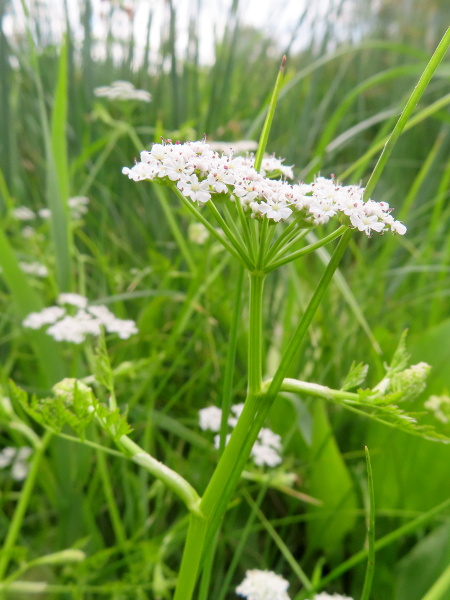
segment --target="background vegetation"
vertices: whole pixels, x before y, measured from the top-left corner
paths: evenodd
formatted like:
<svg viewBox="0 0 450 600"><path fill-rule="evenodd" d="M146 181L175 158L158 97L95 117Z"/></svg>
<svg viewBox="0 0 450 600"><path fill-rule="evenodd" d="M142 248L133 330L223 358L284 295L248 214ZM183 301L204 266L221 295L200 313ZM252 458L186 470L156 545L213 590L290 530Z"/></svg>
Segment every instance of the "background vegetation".
<svg viewBox="0 0 450 600"><path fill-rule="evenodd" d="M293 164L297 177L309 181L314 173L335 174L348 183L365 181L408 95L450 21L450 8L445 0L334 2L320 19L306 7L291 37L276 38L243 22L238 0L224 13L224 30L216 34L211 64L199 60L201 1L192 10L184 51L177 44L178 3L166 1L161 22L149 10L144 61L137 62L138 46L131 35L117 37L113 26L117 17L133 25L134 3L102 2L106 52L99 58L91 1L80 3L80 23L67 20L66 44L49 36L52 12L46 4L27 2L29 35L8 32L6 23L19 21L20 6L1 0L0 55L1 166L0 299L0 381L6 396L10 377L26 390L42 393L63 376L85 377L91 373L91 349L52 344L45 336L26 332L20 322L31 311L52 303L60 291L76 291L109 305L120 317L136 319L140 334L125 341L107 340L113 367L122 366L116 383L119 403L127 408L135 440L203 490L217 458L210 439L198 429L198 409L220 403L236 266L209 240L202 246L187 242L191 218L175 199L149 185L132 185L120 170L161 135L175 139L257 140L281 56L287 53L287 72L267 149ZM320 568L329 579L328 589L359 598L366 562L358 553L364 547L366 492L364 445L370 448L374 473L377 539L398 531L377 554L373 600L420 600L450 561L450 521L447 507L429 512L450 497L449 447L406 435L309 398L279 397L268 424L283 437L285 462L281 471L297 474L294 489L276 490L255 478L242 481L217 543L209 598L232 597L247 568L269 568L290 579L292 598L302 589L294 564L310 574ZM409 348L414 362L425 361L433 366L428 390L414 408L422 411L424 398L450 389L449 243L450 123L449 62L439 69L399 143L375 193L375 200L389 202L408 227L406 238L355 239L340 269L349 287L338 280L326 296L292 376L338 388L353 360L368 362L370 383L378 381L405 328L409 329ZM80 563L60 566L36 564L20 578L51 584L41 598L170 598L187 522L178 502L160 483L124 461L64 439L54 438L43 460L11 562L13 568L66 548L81 548L88 556ZM267 375L320 277L323 258L319 254L272 275L265 290ZM126 79L153 95L152 103L110 101L94 97L94 87ZM0 469L0 533L5 536L23 487ZM13 218L13 207L51 208L52 221L32 222L36 234L23 238L23 223ZM245 391L246 328L240 330L234 390L237 403ZM0 445L18 447L30 444L4 413L0 425ZM64 207L68 196L88 195L91 209L81 220L71 221ZM51 273L44 280L23 274L17 266L20 260L40 260ZM28 598L39 590L32 586L25 592L7 592L5 597ZM301 494L323 500L319 508ZM450 600L450 590L438 597Z"/></svg>

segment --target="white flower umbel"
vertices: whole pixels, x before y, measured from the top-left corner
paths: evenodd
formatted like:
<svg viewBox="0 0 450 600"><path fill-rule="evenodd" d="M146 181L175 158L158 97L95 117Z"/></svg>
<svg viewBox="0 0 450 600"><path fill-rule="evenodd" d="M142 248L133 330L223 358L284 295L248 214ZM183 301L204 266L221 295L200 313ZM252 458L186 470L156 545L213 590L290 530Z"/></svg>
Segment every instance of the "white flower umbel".
<svg viewBox="0 0 450 600"><path fill-rule="evenodd" d="M37 277L44 278L48 276L48 270L46 266L40 263L36 262L26 263L28 262L19 262L19 265L22 271L27 274L33 275Z"/></svg>
<svg viewBox="0 0 450 600"><path fill-rule="evenodd" d="M0 469L11 467L11 476L14 481L23 481L28 473L28 465L27 461L32 452L31 447L21 447L20 449L13 447L5 447L0 452Z"/></svg>
<svg viewBox="0 0 450 600"><path fill-rule="evenodd" d="M289 582L282 577L271 571L265 570L252 569L246 571L246 575L244 580L236 589L236 594L244 597L248 600L289 600L289 596L287 590L289 586Z"/></svg>
<svg viewBox="0 0 450 600"><path fill-rule="evenodd" d="M19 206L12 211L13 216L18 220L23 221L31 221L35 219L36 215L32 210L25 206Z"/></svg>
<svg viewBox="0 0 450 600"><path fill-rule="evenodd" d="M132 83L127 81L118 80L114 82L109 86L101 86L94 89L95 96L100 97L105 97L111 100L135 100L145 102L150 102L152 98L151 94L147 90L136 89Z"/></svg>
<svg viewBox="0 0 450 600"><path fill-rule="evenodd" d="M262 466L274 467L282 463L282 459L280 455L281 449L281 437L267 428L262 428L258 435L258 439L253 446L251 452L251 457L256 466L264 467ZM222 412L220 408L213 406L199 410L199 422L202 430L208 430L214 432L219 432L221 426ZM229 417L227 423L229 427L234 428L243 409L244 404L236 404L231 407L231 412L234 416ZM214 436L214 445L217 450L220 445L220 435ZM227 444L231 434L227 434L226 443Z"/></svg>
<svg viewBox="0 0 450 600"><path fill-rule="evenodd" d="M317 177L311 185L300 182L292 184L285 180L293 178L292 167L283 165L283 160L273 156L264 158L259 174L254 168L254 155L234 156L233 149L229 148L219 152L204 141L180 143L173 144L169 139L160 144L154 144L150 150L141 151L140 160L132 168L124 167L122 172L134 181L151 180L161 183L175 183L183 195L201 206L218 194L227 196L229 200L239 201L250 216L271 221L276 223L296 219L305 226L321 225L333 218L350 227L362 231L368 236L389 230L393 233L404 235L407 228L392 217L389 205L383 202L379 203L372 200L364 201L364 188L355 185L343 186L333 179ZM270 178L280 176L286 178L281 180Z"/></svg>
<svg viewBox="0 0 450 600"><path fill-rule="evenodd" d="M120 339L127 339L138 332L137 326L133 320L126 320L118 318L104 305L89 305L88 299L81 295L73 293L65 293L58 296L57 302L65 306L54 306L46 308L39 312L29 314L23 321L24 328L39 329L47 325L46 333L59 342L69 342L77 344L83 343L88 336L98 336L103 326L107 333L117 334Z"/></svg>
<svg viewBox="0 0 450 600"><path fill-rule="evenodd" d="M222 412L219 408L214 406L210 406L200 410L199 413L199 422L201 430L209 430L215 432L220 431L221 424Z"/></svg>

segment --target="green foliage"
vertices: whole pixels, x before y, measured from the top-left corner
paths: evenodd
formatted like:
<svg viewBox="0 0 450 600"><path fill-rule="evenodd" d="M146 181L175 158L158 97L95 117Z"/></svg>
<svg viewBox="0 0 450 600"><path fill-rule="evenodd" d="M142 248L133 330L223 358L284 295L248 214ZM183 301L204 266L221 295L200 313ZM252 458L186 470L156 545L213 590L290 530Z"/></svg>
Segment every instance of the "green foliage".
<svg viewBox="0 0 450 600"><path fill-rule="evenodd" d="M118 408L111 410L96 399L91 388L78 380L66 378L52 387L53 397L39 398L35 395L29 397L27 393L10 381L10 387L13 397L34 420L45 428L59 434L66 425L73 429L84 441L86 429L96 418L114 439L118 439L131 431L125 416L121 414Z"/></svg>
<svg viewBox="0 0 450 600"><path fill-rule="evenodd" d="M79 31L69 30L65 47L49 37L44 7L27 18L36 45L33 52L25 36L0 28L0 153L1 253L0 383L5 388L12 377L11 396L37 424L70 438L69 427L92 446L53 438L39 465L36 486L13 481L7 468L1 469L0 531L11 531L12 516L27 492L29 501L11 554L10 577L29 561L72 547L83 548L87 560L60 568L38 565L8 596L32 597L26 585L46 583L49 598L171 598L186 531L185 513L173 501L173 493L130 461L117 458L92 423L99 419L115 440L130 431L124 416L126 405L136 443L204 490L218 456L197 426L197 411L207 405L220 405L237 273L211 235L202 246L188 240L193 217L169 192L159 195L147 185L132 186L119 169L161 135L182 141L207 135L209 140L257 139L267 110L274 76L283 52L289 57L267 148L294 165L296 177L310 181L314 173L344 175L344 183L365 182L396 118L449 20L448 2L415 0L406 7L400 3L342 3L314 22L312 5L306 7L290 40L281 34L274 39L242 23L237 7L221 16L226 28L222 38L215 32L215 55L210 65L199 62L203 19L193 17L184 54L175 51L182 15L175 3L165 3L167 28L149 13L143 63L139 63L140 46L130 37L117 41L123 52L117 56L113 19L126 14L121 3L106 3L107 52L97 60L91 2L81 3ZM265 489L266 473L252 472L227 512L212 569L210 597L231 597L246 568L273 568L291 580L291 597L302 592L292 561L330 591L360 597L365 569L362 482L364 444L370 446L375 493L376 540L386 540L377 550L372 598L386 600L421 599L446 569L448 506L438 506L450 493L446 470L450 448L427 439L447 441L448 427L422 408L429 394L440 395L450 390L448 302L450 251L448 236L449 145L448 65L442 65L396 148L373 196L401 210L409 232L405 239L355 239L324 300L300 352L293 359L290 376L345 390L358 390L352 403L321 404L307 399L279 397L266 424L282 435L285 460L278 475L297 474L296 484L288 491ZM53 304L59 290L71 286L94 301L109 303L121 317L136 319L141 334L129 340L101 339L95 358L91 349L58 344L41 332L25 332L20 322L29 312ZM317 284L327 256L303 258L267 278L265 289L265 373L270 377ZM150 105L94 99L93 88L123 78L154 94ZM39 445L40 427L33 433L27 420L3 410L0 419L1 446ZM236 364L228 386L232 404L244 400L248 314L236 332ZM33 237L23 237L25 225L12 217L12 209L23 204L35 210L51 206L51 222L36 217ZM407 327L414 364L424 361L432 367L424 394L422 370L408 367L403 337L387 370L382 367ZM67 194L89 196L90 212L76 221L66 213ZM22 274L18 263L38 259L50 269L44 280ZM49 390L65 376L74 383L58 394ZM265 520L258 520L246 497L256 498ZM20 22L15 3L8 3L13 22ZM292 552L290 563L280 549L279 539ZM231 554L239 547L240 558L233 572ZM335 25L344 9L348 26ZM309 502L319 498L325 504L310 510ZM110 453L98 459L98 443ZM101 402L81 385L92 385ZM357 557L345 571L345 557ZM140 12L126 16L133 25Z"/></svg>

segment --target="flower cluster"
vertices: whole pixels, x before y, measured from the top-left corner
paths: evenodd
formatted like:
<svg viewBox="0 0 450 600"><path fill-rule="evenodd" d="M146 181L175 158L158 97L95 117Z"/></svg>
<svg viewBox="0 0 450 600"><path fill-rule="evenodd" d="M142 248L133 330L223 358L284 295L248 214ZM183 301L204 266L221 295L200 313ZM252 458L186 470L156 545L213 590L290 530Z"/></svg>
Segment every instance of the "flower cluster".
<svg viewBox="0 0 450 600"><path fill-rule="evenodd" d="M0 452L0 469L7 467L11 467L11 477L16 481L22 481L26 476L28 472L28 465L27 461L32 452L31 447L14 448L16 447L4 447Z"/></svg>
<svg viewBox="0 0 450 600"><path fill-rule="evenodd" d="M37 213L25 206L20 206L13 209L12 214L17 220L24 221L32 221L38 217L45 219L49 219L51 216L51 211L47 208L42 208L37 211ZM67 203L68 205L70 215L73 220L79 220L88 210L89 199L84 196L75 196L68 199Z"/></svg>
<svg viewBox="0 0 450 600"><path fill-rule="evenodd" d="M104 305L90 305L86 297L73 293L63 293L58 296L58 305L45 308L39 312L30 313L23 321L23 326L32 329L39 329L47 325L46 333L58 341L65 341L80 344L86 340L88 335L96 336L100 335L102 326L109 333L115 333L122 339L127 339L138 331L135 322L131 320L125 320L118 318Z"/></svg>
<svg viewBox="0 0 450 600"><path fill-rule="evenodd" d="M144 102L150 102L152 98L151 94L147 90L136 89L132 83L127 81L118 80L114 82L109 86L95 87L94 92L95 96L100 97L105 97L111 100L136 100Z"/></svg>
<svg viewBox="0 0 450 600"><path fill-rule="evenodd" d="M450 397L446 395L431 395L428 399L424 404L424 405L429 411L433 413L436 419L445 424L450 423Z"/></svg>
<svg viewBox="0 0 450 600"><path fill-rule="evenodd" d="M406 227L391 216L389 206L386 202L364 201L364 188L355 185L345 186L339 184L333 179L318 177L310 184L303 183L291 184L284 179L271 179L278 176L293 179L292 168L284 165L282 160L272 156L263 159L260 173L254 169L254 155L234 156L232 148L221 153L215 151L204 140L200 141L173 144L169 139L160 144L154 144L150 150L141 151L140 160L132 168L124 167L122 172L134 181L149 180L172 182L184 196L201 205L209 201L213 195L225 194L233 201L240 202L245 210L254 218L266 218L275 222L284 221L294 215L304 227L327 223L331 217L336 217L343 223L364 232L369 236L374 232L383 232L389 229L394 233L402 235L406 232Z"/></svg>
<svg viewBox="0 0 450 600"><path fill-rule="evenodd" d="M49 274L48 270L46 266L38 262L19 262L19 265L22 271L27 274L37 276L35 277L43 278L47 277Z"/></svg>
<svg viewBox="0 0 450 600"><path fill-rule="evenodd" d="M281 437L267 428L262 428L258 435L258 439L253 446L251 453L251 457L255 465L274 467L280 464L282 461L280 454L281 448ZM221 427L222 411L218 407L212 406L199 410L199 422L202 430L209 430L215 432L219 432ZM243 404L236 404L231 407L231 411L234 415L229 417L227 424L231 427L235 427L237 420L243 409ZM218 433L214 438L214 445L218 450L220 443L220 436ZM227 434L227 442L231 434Z"/></svg>
<svg viewBox="0 0 450 600"><path fill-rule="evenodd" d="M246 571L246 575L244 580L236 589L237 594L244 597L248 600L289 600L289 596L287 593L289 582L282 577L271 571L263 570L254 569Z"/></svg>

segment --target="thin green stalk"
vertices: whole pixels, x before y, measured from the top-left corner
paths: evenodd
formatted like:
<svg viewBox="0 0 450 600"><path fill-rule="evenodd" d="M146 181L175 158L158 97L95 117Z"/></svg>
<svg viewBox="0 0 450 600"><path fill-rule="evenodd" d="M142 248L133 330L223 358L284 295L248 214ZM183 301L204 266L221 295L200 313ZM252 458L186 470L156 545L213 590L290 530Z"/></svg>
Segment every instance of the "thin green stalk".
<svg viewBox="0 0 450 600"><path fill-rule="evenodd" d="M244 246L241 239L239 239L234 235L229 226L211 200L206 204L224 233L243 261L249 264L249 260Z"/></svg>
<svg viewBox="0 0 450 600"><path fill-rule="evenodd" d="M265 272L267 273L277 269L277 268L313 251L326 245L349 230L347 226L342 225L329 235L314 243L308 245L286 256L277 260L276 259L265 267Z"/></svg>
<svg viewBox="0 0 450 600"><path fill-rule="evenodd" d="M290 235L285 237L279 246L272 253L272 249L270 250L266 259L266 263L277 261L277 260L282 258L291 247L299 243L308 233L308 229L298 229L291 231Z"/></svg>
<svg viewBox="0 0 450 600"><path fill-rule="evenodd" d="M369 452L366 445L365 450L367 469L368 491L368 528L367 532L368 546L368 560L365 578L361 600L369 600L373 580L375 565L375 500L373 478L372 470Z"/></svg>
<svg viewBox="0 0 450 600"><path fill-rule="evenodd" d="M450 565L449 565L430 589L421 600L445 600L448 596L448 592L450 589Z"/></svg>
<svg viewBox="0 0 450 600"><path fill-rule="evenodd" d="M265 262L268 263L278 252L280 248L283 249L289 243L292 238L298 234L298 222L295 220L293 220L284 228L282 232L269 249L267 253L265 258Z"/></svg>
<svg viewBox="0 0 450 600"><path fill-rule="evenodd" d="M279 92L282 84L286 60L286 56L283 56L272 95L267 115L264 124L260 138L257 152L255 158L255 163L254 167L256 171L260 170L270 131L276 107Z"/></svg>
<svg viewBox="0 0 450 600"><path fill-rule="evenodd" d="M250 291L249 314L249 331L248 354L248 395L255 395L260 392L262 383L262 310L263 298L264 276L259 273L250 273Z"/></svg>
<svg viewBox="0 0 450 600"><path fill-rule="evenodd" d="M251 225L250 221L244 212L242 204L238 199L234 203L237 210L243 233L244 239L248 249L250 262L255 265L256 259L255 249L252 243Z"/></svg>
<svg viewBox="0 0 450 600"><path fill-rule="evenodd" d="M178 225L177 221L174 217L173 211L169 205L165 189L161 186L154 186L155 193L156 193L160 204L170 228L170 229L187 264L191 273L195 274L197 271L197 266L192 256L185 238Z"/></svg>
<svg viewBox="0 0 450 600"><path fill-rule="evenodd" d="M256 265L256 269L261 270L265 262L264 260L267 246L268 242L269 230L269 221L267 218L263 218L263 220L259 229L259 245L258 256ZM272 231L273 233L273 226Z"/></svg>
<svg viewBox="0 0 450 600"><path fill-rule="evenodd" d="M125 531L114 495L113 487L111 481L106 462L105 454L101 450L97 450L96 454L98 467L104 495L105 497L111 522L115 537L119 546L123 547L126 542L127 538Z"/></svg>
<svg viewBox="0 0 450 600"><path fill-rule="evenodd" d="M317 287L290 342L284 353L279 366L275 374L267 392L266 401L269 406L273 402L292 363L299 350L305 334L312 320L321 301L349 243L354 231L350 229L346 228L327 266Z"/></svg>
<svg viewBox="0 0 450 600"><path fill-rule="evenodd" d="M395 541L417 530L425 525L434 517L446 509L450 506L450 499L447 500L410 522L398 528L394 531L381 538L374 543L374 548L375 552L380 550L388 546ZM324 588L331 582L337 579L343 574L367 558L368 554L368 548L360 551L342 563L323 578L320 583L320 588Z"/></svg>
<svg viewBox="0 0 450 600"><path fill-rule="evenodd" d="M197 580L208 523L205 518L191 513L189 527L178 578L175 593L173 600L191 600Z"/></svg>
<svg viewBox="0 0 450 600"><path fill-rule="evenodd" d="M215 229L208 219L203 216L198 208L196 208L192 202L182 194L174 184L171 188L174 193L175 193L185 206L195 217L199 221L206 227L211 235L215 238L236 258L242 263L242 258L231 243Z"/></svg>
<svg viewBox="0 0 450 600"><path fill-rule="evenodd" d="M11 558L13 549L16 542L29 504L43 456L53 436L51 432L47 431L42 438L31 459L29 471L20 495L19 501L15 509L0 555L0 581L3 579L7 571Z"/></svg>
<svg viewBox="0 0 450 600"><path fill-rule="evenodd" d="M257 514L257 509L259 509L267 491L267 481L261 485L256 501L255 500L251 506L251 513L245 525L244 529L240 532L237 546L234 551L230 565L224 578L219 593L217 600L224 600L228 590L235 571L241 559L245 544L253 527Z"/></svg>
<svg viewBox="0 0 450 600"><path fill-rule="evenodd" d="M435 71L442 60L450 44L450 26L435 51L404 108L393 130L386 143L374 169L366 185L364 196L366 200L369 199L383 171L396 143L416 106L429 83Z"/></svg>
<svg viewBox="0 0 450 600"><path fill-rule="evenodd" d="M232 321L231 323L224 374L221 408L222 410L222 417L220 433L220 446L219 450L221 454L224 449L228 426L228 419L231 405L234 370L238 333L240 325L242 302L242 297L244 274L243 268L239 264L235 285L235 295L233 305Z"/></svg>
<svg viewBox="0 0 450 600"><path fill-rule="evenodd" d="M247 501L257 514L264 527L276 544L292 570L301 582L306 590L312 590L312 584L308 577L292 554L287 546L275 529L259 508L255 504L255 503L248 493L244 489L244 495Z"/></svg>
<svg viewBox="0 0 450 600"><path fill-rule="evenodd" d="M134 462L143 467L155 477L161 481L181 499L191 513L201 517L201 511L199 510L200 498L196 491L182 476L151 456L127 436L123 435L116 442L117 445L123 452L127 456Z"/></svg>

